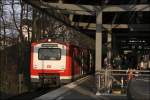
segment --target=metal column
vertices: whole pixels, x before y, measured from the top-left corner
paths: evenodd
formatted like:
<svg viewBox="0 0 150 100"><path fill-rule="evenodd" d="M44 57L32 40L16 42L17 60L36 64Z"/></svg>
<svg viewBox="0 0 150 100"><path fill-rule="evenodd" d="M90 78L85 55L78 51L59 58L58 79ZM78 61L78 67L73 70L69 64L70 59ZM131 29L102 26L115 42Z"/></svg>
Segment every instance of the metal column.
<svg viewBox="0 0 150 100"><path fill-rule="evenodd" d="M111 67L111 63L112 49L112 44L111 46L112 42L112 30L110 28L109 31L107 35L108 35L107 38L107 45L108 51L107 52L108 64L109 66L107 67Z"/></svg>
<svg viewBox="0 0 150 100"><path fill-rule="evenodd" d="M102 64L102 12L100 8L96 13L97 14L96 19L96 60L95 65L96 63L95 67L96 79L97 87L97 91L96 95L100 95L100 91L99 91L101 87L100 82L101 81L100 78L100 73L102 66L101 68Z"/></svg>

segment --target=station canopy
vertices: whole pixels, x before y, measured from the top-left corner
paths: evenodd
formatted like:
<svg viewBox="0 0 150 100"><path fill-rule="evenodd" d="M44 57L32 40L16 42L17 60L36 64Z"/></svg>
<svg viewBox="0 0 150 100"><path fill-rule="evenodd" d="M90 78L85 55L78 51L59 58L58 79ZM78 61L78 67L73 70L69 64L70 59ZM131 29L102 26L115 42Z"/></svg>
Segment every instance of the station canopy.
<svg viewBox="0 0 150 100"><path fill-rule="evenodd" d="M139 38L142 34L140 33L145 33L145 37L149 37L150 27L150 19L149 21L150 15L150 1L148 0L23 0L36 7L38 7L46 10L51 13L53 13L49 10L54 9L56 12L55 17L62 20L65 22L64 18L61 18L58 13L60 13L69 19L70 23L69 24L66 22L68 25L78 30L91 38L95 39L96 33L96 13L102 9L102 18L103 36L104 42L107 38L106 32L107 34L111 29L112 33L117 32L119 33L119 35L127 36L126 33L130 33Z"/></svg>

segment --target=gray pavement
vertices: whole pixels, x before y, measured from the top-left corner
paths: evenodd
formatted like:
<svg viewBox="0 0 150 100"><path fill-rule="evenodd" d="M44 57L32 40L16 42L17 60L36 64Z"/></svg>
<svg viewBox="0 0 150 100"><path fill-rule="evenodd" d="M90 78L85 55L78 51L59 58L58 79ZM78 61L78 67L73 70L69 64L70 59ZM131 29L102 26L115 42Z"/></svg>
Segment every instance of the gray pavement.
<svg viewBox="0 0 150 100"><path fill-rule="evenodd" d="M110 94L112 95L108 94L102 94L98 96L94 94L96 94L96 87L94 79L94 76L89 76L88 78L84 78L83 80L81 79L76 82L74 82L65 86L64 86L59 89L54 91L55 92L48 93L40 97L35 99L36 100L127 100L127 99L126 95L120 95Z"/></svg>
<svg viewBox="0 0 150 100"><path fill-rule="evenodd" d="M91 96L79 93L80 92L74 91L73 91L66 93L66 94L55 99L56 100L128 100L126 96L124 95L119 96L115 95L117 96L113 95L107 95L95 96Z"/></svg>

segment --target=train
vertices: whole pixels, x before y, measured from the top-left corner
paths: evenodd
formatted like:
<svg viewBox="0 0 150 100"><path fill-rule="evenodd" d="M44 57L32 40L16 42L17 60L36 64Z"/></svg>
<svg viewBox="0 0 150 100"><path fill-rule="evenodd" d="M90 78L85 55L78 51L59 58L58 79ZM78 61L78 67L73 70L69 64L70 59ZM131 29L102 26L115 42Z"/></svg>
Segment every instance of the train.
<svg viewBox="0 0 150 100"><path fill-rule="evenodd" d="M57 41L51 39L47 39L39 42L33 42L31 45L31 52L30 71L30 77L31 83L37 86L41 86L45 85L52 86L61 86L61 84L69 83L89 74L90 74L94 73L95 61L95 57L94 50L90 49L87 47L85 47L74 45L70 43L66 43Z"/></svg>

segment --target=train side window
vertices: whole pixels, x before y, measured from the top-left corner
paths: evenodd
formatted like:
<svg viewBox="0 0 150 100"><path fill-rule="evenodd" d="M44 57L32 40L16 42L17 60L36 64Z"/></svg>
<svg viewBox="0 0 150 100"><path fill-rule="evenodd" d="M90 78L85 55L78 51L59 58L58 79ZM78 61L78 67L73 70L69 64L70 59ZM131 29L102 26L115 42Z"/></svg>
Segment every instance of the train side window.
<svg viewBox="0 0 150 100"><path fill-rule="evenodd" d="M38 59L41 60L60 60L61 58L61 49L59 48L40 48L38 51Z"/></svg>

